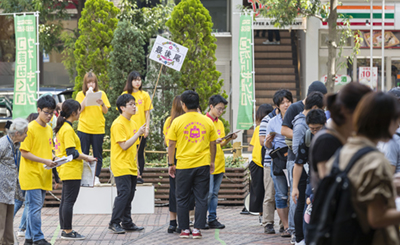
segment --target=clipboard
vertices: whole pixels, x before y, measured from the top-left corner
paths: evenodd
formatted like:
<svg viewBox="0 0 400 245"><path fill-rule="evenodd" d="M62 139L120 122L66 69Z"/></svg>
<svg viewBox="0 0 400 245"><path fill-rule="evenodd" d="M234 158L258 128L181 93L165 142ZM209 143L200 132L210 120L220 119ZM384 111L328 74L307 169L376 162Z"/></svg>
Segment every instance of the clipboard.
<svg viewBox="0 0 400 245"><path fill-rule="evenodd" d="M237 130L237 131L230 133L222 138L222 140L226 140L232 137L234 133L235 134L236 134L240 132L242 130Z"/></svg>
<svg viewBox="0 0 400 245"><path fill-rule="evenodd" d="M90 162L84 161L84 163L81 182L81 187L94 187L95 177L97 162L97 161Z"/></svg>
<svg viewBox="0 0 400 245"><path fill-rule="evenodd" d="M99 105L96 101L102 97L102 92L98 91L98 92L87 93L86 96L86 106L99 106Z"/></svg>
<svg viewBox="0 0 400 245"><path fill-rule="evenodd" d="M56 161L57 165L53 167L49 167L46 165L44 165L44 168L48 169L48 170L59 167L60 166L64 164L73 160L73 156L71 155L67 156L65 156L54 161L55 163Z"/></svg>

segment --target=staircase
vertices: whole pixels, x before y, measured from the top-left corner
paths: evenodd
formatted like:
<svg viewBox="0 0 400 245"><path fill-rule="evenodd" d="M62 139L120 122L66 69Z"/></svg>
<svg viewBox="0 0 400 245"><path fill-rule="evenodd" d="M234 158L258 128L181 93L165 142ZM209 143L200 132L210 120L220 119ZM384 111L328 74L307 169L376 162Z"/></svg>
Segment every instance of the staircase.
<svg viewBox="0 0 400 245"><path fill-rule="evenodd" d="M280 30L280 45L266 45L262 43L268 38L266 37L256 37L254 40L255 44L254 48L255 72L255 92L257 109L262 104L267 103L273 105L273 101L272 99L275 92L280 89L289 89L292 93L294 102L300 99L300 83L298 67L298 42L297 40L296 31L290 32L286 30ZM252 128L244 132L243 139L244 144L249 143L253 134L253 128ZM252 151L250 147L248 151Z"/></svg>

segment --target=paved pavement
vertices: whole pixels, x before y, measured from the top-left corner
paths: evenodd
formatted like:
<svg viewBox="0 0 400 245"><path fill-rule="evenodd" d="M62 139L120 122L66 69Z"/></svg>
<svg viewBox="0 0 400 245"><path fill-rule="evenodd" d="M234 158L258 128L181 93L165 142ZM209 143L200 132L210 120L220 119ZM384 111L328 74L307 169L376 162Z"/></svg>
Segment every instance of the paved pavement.
<svg viewBox="0 0 400 245"><path fill-rule="evenodd" d="M155 214L149 214L133 215L133 220L137 225L145 227L145 230L138 232L132 232L118 235L112 233L107 229L110 215L74 215L73 220L73 229L86 236L86 240L76 241L61 240L59 228L58 208L43 208L42 213L42 229L47 240L53 244L66 245L94 245L113 244L117 245L128 244L141 244L145 245L160 244L225 244L290 244L290 238L281 238L279 234L269 235L263 233L263 227L258 224L258 216L240 214L242 207L238 206L231 207L219 206L217 212L220 222L226 225L226 229L216 230L202 230L203 238L197 240L191 238L187 239L179 238L178 233L168 234L167 230L169 222L169 214L168 207L155 207ZM15 232L17 230L23 210L20 210L15 218L14 225ZM18 240L19 244L23 244L24 238L19 237ZM275 227L277 232L280 227Z"/></svg>

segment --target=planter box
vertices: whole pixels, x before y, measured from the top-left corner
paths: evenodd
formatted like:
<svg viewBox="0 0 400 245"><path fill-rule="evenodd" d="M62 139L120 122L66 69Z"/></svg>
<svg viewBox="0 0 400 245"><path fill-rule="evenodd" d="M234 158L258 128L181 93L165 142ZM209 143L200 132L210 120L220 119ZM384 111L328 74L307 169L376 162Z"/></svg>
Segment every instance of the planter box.
<svg viewBox="0 0 400 245"><path fill-rule="evenodd" d="M249 179L248 177L249 173L247 169L241 168L227 168L220 188L218 205L244 205L244 199L249 191ZM153 184L155 193L155 205L160 206L169 204L169 181L168 168L144 168L143 178L146 183ZM50 207L59 207L59 201L47 192L45 200L45 206ZM101 172L100 179L101 183L109 183L110 177L109 169L103 168ZM61 198L61 188L58 189L51 192L58 198Z"/></svg>

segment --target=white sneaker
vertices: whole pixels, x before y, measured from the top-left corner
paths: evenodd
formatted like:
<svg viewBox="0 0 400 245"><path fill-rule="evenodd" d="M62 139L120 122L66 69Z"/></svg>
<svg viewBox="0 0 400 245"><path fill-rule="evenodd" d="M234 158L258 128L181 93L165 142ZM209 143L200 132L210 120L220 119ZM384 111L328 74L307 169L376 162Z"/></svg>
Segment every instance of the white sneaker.
<svg viewBox="0 0 400 245"><path fill-rule="evenodd" d="M100 177L95 176L95 181L94 185L96 186L100 186L101 184L99 178Z"/></svg>
<svg viewBox="0 0 400 245"><path fill-rule="evenodd" d="M17 232L17 237L25 237L25 230L20 230L20 228Z"/></svg>
<svg viewBox="0 0 400 245"><path fill-rule="evenodd" d="M305 240L304 239L299 242L296 242L295 245L305 245Z"/></svg>
<svg viewBox="0 0 400 245"><path fill-rule="evenodd" d="M280 45L280 41L276 41L278 42L275 42L275 44Z"/></svg>
<svg viewBox="0 0 400 245"><path fill-rule="evenodd" d="M268 45L276 44L273 40L272 42L268 40L267 40L263 42L263 44Z"/></svg>

